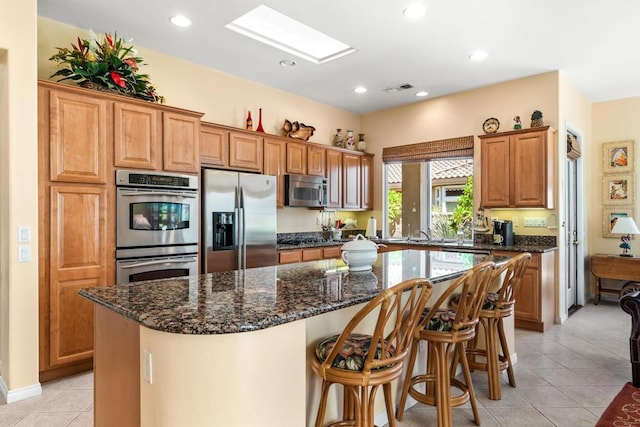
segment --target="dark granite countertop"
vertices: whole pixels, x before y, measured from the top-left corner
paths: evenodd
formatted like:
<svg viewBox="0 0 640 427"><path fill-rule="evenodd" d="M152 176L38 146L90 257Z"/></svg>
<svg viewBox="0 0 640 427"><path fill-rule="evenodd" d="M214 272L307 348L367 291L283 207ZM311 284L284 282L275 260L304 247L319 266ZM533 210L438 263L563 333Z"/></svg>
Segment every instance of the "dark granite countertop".
<svg viewBox="0 0 640 427"><path fill-rule="evenodd" d="M458 245L454 242L445 242L415 238L416 239L376 239L375 242L387 245L401 245L405 246L409 245L424 248L439 248L454 251L457 249L466 250L477 250L527 252L536 253L540 253L557 250L557 246L553 245L539 244L530 244L524 243L506 246L482 243L466 243L463 245ZM277 250L291 250L309 248L335 246L341 246L352 239L342 239L342 240L306 242L295 244L277 244Z"/></svg>
<svg viewBox="0 0 640 427"><path fill-rule="evenodd" d="M223 334L259 330L337 310L368 301L384 289L412 277L428 277L435 284L454 278L475 265L493 258L487 255L419 250L405 250L380 253L370 272L349 272L342 260L332 259L201 275L82 289L78 293L88 299L152 329L178 334ZM508 258L495 257L497 263L505 262Z"/></svg>

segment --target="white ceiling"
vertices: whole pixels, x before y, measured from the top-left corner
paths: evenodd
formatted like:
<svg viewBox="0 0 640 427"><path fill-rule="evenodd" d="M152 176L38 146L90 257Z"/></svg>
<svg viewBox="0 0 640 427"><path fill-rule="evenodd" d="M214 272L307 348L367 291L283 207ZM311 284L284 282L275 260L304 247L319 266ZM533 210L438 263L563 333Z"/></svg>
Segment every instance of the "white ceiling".
<svg viewBox="0 0 640 427"><path fill-rule="evenodd" d="M38 15L101 33L114 31L137 46L143 46L324 103L361 114L549 71L560 70L593 102L603 101L640 95L640 0L540 0L536 1L488 0L136 0L89 1L85 0L38 0ZM317 65L249 39L224 28L226 24L260 4L264 4L356 48L357 52L328 63ZM427 8L426 16L414 21L406 20L401 11L412 1L422 2ZM178 28L168 22L168 16L182 13L194 21L190 28ZM490 56L481 63L469 61L468 56L476 49L485 50ZM389 94L383 90L408 83L416 88ZM281 59L295 59L298 66L286 68L278 65ZM367 93L358 95L352 91L358 84L367 87ZM429 91L429 98L415 98L417 90Z"/></svg>

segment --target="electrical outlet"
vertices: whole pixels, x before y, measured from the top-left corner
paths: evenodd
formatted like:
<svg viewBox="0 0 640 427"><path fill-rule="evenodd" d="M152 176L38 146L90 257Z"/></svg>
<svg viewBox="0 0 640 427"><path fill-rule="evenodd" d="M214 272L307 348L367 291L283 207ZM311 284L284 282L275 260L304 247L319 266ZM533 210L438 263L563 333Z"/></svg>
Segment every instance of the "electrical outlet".
<svg viewBox="0 0 640 427"><path fill-rule="evenodd" d="M547 221L546 217L525 217L524 220L524 226L527 227L543 227L541 228L547 227Z"/></svg>
<svg viewBox="0 0 640 427"><path fill-rule="evenodd" d="M143 350L143 378L150 384L152 384L152 354L147 349Z"/></svg>
<svg viewBox="0 0 640 427"><path fill-rule="evenodd" d="M29 226L19 226L18 229L18 242L21 243L30 243L31 239L31 230Z"/></svg>

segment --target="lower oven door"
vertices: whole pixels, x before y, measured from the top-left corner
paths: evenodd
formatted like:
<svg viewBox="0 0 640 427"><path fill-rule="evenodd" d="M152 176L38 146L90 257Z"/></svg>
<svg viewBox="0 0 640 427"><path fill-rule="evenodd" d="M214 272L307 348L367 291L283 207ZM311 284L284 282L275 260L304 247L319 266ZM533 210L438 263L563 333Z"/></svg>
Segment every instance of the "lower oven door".
<svg viewBox="0 0 640 427"><path fill-rule="evenodd" d="M196 275L198 274L198 264L197 255L186 255L182 256L171 256L120 260L116 261L117 283L128 283L147 280Z"/></svg>

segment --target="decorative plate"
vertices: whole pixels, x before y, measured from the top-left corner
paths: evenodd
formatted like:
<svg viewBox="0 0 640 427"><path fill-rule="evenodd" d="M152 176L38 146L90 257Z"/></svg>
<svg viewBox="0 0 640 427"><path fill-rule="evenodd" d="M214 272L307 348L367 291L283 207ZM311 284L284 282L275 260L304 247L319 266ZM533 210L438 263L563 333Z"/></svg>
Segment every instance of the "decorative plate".
<svg viewBox="0 0 640 427"><path fill-rule="evenodd" d="M495 118L488 118L483 124L483 128L484 132L488 134L492 133L496 133L499 128L500 124L499 120Z"/></svg>

